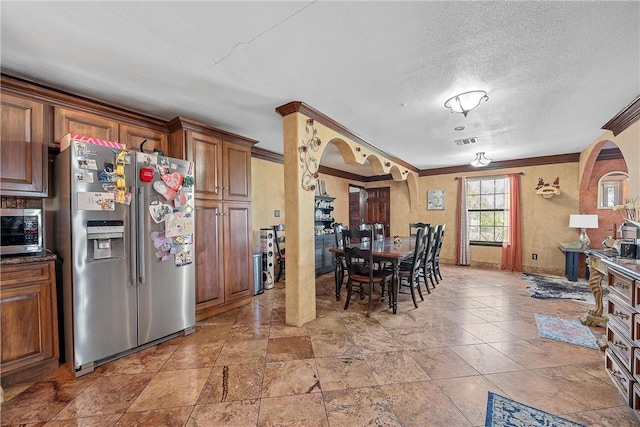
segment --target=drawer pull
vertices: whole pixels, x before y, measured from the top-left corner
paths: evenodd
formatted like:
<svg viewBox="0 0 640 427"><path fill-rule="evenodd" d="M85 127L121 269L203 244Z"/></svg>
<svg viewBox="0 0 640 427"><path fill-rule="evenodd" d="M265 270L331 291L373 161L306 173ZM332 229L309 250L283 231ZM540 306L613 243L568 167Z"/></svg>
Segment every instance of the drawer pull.
<svg viewBox="0 0 640 427"><path fill-rule="evenodd" d="M613 285L614 287L618 287L624 289L629 289L630 286L627 284L626 283L614 282Z"/></svg>
<svg viewBox="0 0 640 427"><path fill-rule="evenodd" d="M613 315L620 318L624 320L628 320L630 317L630 315L623 312L617 311L618 312L614 312Z"/></svg>
<svg viewBox="0 0 640 427"><path fill-rule="evenodd" d="M623 382L626 383L627 381L626 377L619 371L615 370L612 370L611 372L612 376L613 376Z"/></svg>
<svg viewBox="0 0 640 427"><path fill-rule="evenodd" d="M613 345L619 348L624 351L628 351L630 349L623 343L625 342L619 341L615 341L614 340Z"/></svg>

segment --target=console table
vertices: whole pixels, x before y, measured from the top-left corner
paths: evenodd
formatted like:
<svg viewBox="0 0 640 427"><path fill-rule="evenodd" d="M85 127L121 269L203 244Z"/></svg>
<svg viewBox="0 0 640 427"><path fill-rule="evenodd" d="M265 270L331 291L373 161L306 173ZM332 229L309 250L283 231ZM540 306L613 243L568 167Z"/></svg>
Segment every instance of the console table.
<svg viewBox="0 0 640 427"><path fill-rule="evenodd" d="M565 277L570 281L577 281L578 275L579 259L579 255L589 249L575 248L566 248L559 245L559 249L565 254ZM587 269L587 279L589 279L589 269Z"/></svg>

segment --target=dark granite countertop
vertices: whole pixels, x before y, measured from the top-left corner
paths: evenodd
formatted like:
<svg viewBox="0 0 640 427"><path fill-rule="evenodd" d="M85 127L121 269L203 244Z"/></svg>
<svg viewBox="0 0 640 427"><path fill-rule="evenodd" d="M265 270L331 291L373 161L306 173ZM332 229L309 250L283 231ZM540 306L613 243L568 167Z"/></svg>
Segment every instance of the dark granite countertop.
<svg viewBox="0 0 640 427"><path fill-rule="evenodd" d="M585 252L589 255L593 255L599 258L606 265L627 275L636 280L640 280L640 259L631 259L612 256L601 250L589 249Z"/></svg>
<svg viewBox="0 0 640 427"><path fill-rule="evenodd" d="M56 260L57 258L56 254L47 251L45 252L36 254L14 255L5 255L0 258L0 266L4 266L26 264L38 262L43 262Z"/></svg>

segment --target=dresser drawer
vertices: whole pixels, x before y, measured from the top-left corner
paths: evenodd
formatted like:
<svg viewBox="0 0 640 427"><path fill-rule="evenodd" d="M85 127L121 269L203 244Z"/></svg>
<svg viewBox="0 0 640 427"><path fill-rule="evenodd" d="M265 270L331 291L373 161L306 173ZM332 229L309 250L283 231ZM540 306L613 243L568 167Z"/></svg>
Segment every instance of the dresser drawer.
<svg viewBox="0 0 640 427"><path fill-rule="evenodd" d="M605 349L605 368L607 373L610 377L615 385L624 396L629 406L633 406L632 397L633 399L633 389L635 382L630 374L618 360L614 353L611 352L610 349Z"/></svg>
<svg viewBox="0 0 640 427"><path fill-rule="evenodd" d="M634 316L635 312L631 309L631 307L621 301L617 295L610 294L607 303L607 310L610 323L613 322L626 334L633 339L632 333L634 322Z"/></svg>
<svg viewBox="0 0 640 427"><path fill-rule="evenodd" d="M622 300L630 306L634 306L636 302L634 297L635 291L634 281L631 279L612 269L608 269L608 282L609 290L616 295L620 296Z"/></svg>
<svg viewBox="0 0 640 427"><path fill-rule="evenodd" d="M619 360L626 368L629 372L633 372L632 365L634 354L634 348L633 342L628 339L628 337L609 322L606 333L608 348L612 350L617 355Z"/></svg>
<svg viewBox="0 0 640 427"><path fill-rule="evenodd" d="M637 410L640 410L640 383L639 385L637 381L633 387L632 394L632 398L633 408Z"/></svg>

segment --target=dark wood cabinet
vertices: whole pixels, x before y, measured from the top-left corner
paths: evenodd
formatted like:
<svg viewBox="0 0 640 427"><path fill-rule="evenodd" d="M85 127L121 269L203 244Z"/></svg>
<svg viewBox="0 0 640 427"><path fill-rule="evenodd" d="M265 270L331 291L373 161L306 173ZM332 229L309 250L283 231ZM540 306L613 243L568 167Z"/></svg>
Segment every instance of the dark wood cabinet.
<svg viewBox="0 0 640 427"><path fill-rule="evenodd" d="M223 159L223 198L227 200L246 201L251 201L251 147L237 144L225 141L223 148L224 152Z"/></svg>
<svg viewBox="0 0 640 427"><path fill-rule="evenodd" d="M315 236L315 269L316 275L324 274L334 270L334 263L335 255L329 251L330 248L335 247L335 238L333 234L327 234Z"/></svg>
<svg viewBox="0 0 640 427"><path fill-rule="evenodd" d="M176 118L169 122L170 139L169 152L170 156L193 161L195 182L194 193L196 204L196 319L200 320L250 302L253 286L252 254L253 244L250 196L251 148L255 141L187 120Z"/></svg>
<svg viewBox="0 0 640 427"><path fill-rule="evenodd" d="M144 146L143 148L145 152L152 152L156 148L161 149L164 154L168 156L168 133L144 127L121 123L119 125L119 142L126 145L127 149L140 150L140 146L144 141Z"/></svg>
<svg viewBox="0 0 640 427"><path fill-rule="evenodd" d="M202 311L216 306L225 302L223 285L224 281L223 237L221 216L222 210L222 202L207 200L196 200L195 230L196 270L196 305L198 310Z"/></svg>
<svg viewBox="0 0 640 427"><path fill-rule="evenodd" d="M58 339L57 306L54 261L2 266L2 274L0 280L0 321L2 325L0 359L0 367L2 378L2 385L8 385L51 372L58 367L59 352Z"/></svg>
<svg viewBox="0 0 640 427"><path fill-rule="evenodd" d="M44 140L44 107L43 103L28 99L3 93L1 101L1 113L0 126L1 130L0 149L0 191L3 195L41 197L47 197L47 173L48 147Z"/></svg>
<svg viewBox="0 0 640 427"><path fill-rule="evenodd" d="M118 122L99 115L77 110L59 107L54 107L54 142L57 143L65 134L73 134L105 140L119 142L118 126Z"/></svg>

